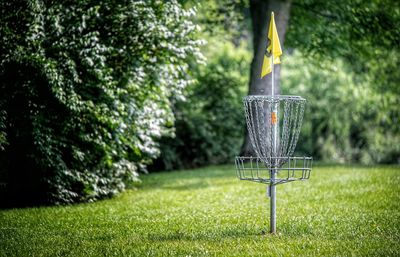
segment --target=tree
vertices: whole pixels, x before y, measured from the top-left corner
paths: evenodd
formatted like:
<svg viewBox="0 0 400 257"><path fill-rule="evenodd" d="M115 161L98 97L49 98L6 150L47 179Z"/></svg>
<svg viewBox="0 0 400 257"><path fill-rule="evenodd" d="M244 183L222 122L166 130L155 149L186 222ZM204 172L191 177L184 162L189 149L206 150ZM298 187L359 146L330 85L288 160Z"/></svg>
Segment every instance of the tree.
<svg viewBox="0 0 400 257"><path fill-rule="evenodd" d="M175 118L174 135L165 137L160 140L160 155L149 168L149 170L171 170L198 167L212 164L229 163L239 151L243 140L244 121L242 117L242 106L241 99L247 90L248 78L251 54L248 45L243 40L248 33L247 24L243 20L243 16L248 4L243 0L218 0L196 1L183 1L189 7L196 6L197 10L196 21L201 28L198 37L208 41L201 49L207 60L205 65L190 65L191 76L196 82L185 89L185 99L181 101L176 101L173 107Z"/></svg>
<svg viewBox="0 0 400 257"><path fill-rule="evenodd" d="M114 195L136 180L138 174L159 152L156 139L171 132L174 118L171 109L171 100L182 97L182 91L190 82L187 63L201 57L198 48L200 42L194 39L196 27L189 19L195 14L193 9L185 10L175 1L118 1L43 1L37 0L23 1L1 1L0 30L0 136L0 195L9 201L66 203L93 200Z"/></svg>
<svg viewBox="0 0 400 257"><path fill-rule="evenodd" d="M399 94L400 73L396 71L400 63L400 46L399 42L400 34L398 27L400 20L400 2L391 0L351 1L297 0L292 5L287 1L250 1L251 16L253 27L253 37L254 57L251 69L251 80L249 86L249 94L269 94L270 86L268 76L265 81L259 79L262 56L265 46L267 19L268 14L272 11L276 12L276 20L278 32L282 43L286 40L287 47L298 49L303 52L307 62L313 61L320 64L322 69L326 60L343 59L345 67L350 72L357 73L354 77L356 83L373 88L375 94L379 96L374 104L379 109L378 114L374 116L372 123L381 125L385 133L394 134L399 133L399 127L392 122L400 119L400 112L394 106L400 105L398 97L392 97ZM242 154L247 155L252 154L248 134L242 149ZM275 83L279 92L280 66L276 67ZM289 27L286 26L290 14L290 22Z"/></svg>
<svg viewBox="0 0 400 257"><path fill-rule="evenodd" d="M296 1L292 8L291 19L287 40L287 44L302 51L307 61L316 63L322 69L329 69L329 63L338 59L344 60L341 69L352 75L354 85L365 96L352 99L365 107L360 111L354 111L349 132L351 136L349 144L353 149L352 160L361 161L366 163L375 162L399 162L399 140L400 128L398 124L400 117L400 101L398 97L399 93L400 74L397 70L400 64L400 30L397 26L400 22L400 2L391 0L353 1L341 1L337 2L329 1L315 0L311 1ZM337 137L334 141L341 141ZM342 90L347 90L345 85ZM332 73L338 72L332 69ZM355 119L359 114L359 120Z"/></svg>
<svg viewBox="0 0 400 257"><path fill-rule="evenodd" d="M239 152L243 137L244 122L242 114L242 106L241 99L246 90L249 72L248 68L251 56L250 52L245 47L235 47L232 43L215 38L215 42L208 41L206 57L207 57L207 65L199 65L192 68L193 76L197 81L187 88L185 101L177 101L174 106L175 122L175 136L163 138L160 143L161 154L152 168L159 170L167 170L189 168L213 164L229 163L235 155Z"/></svg>
<svg viewBox="0 0 400 257"><path fill-rule="evenodd" d="M370 86L375 88L382 92L390 91L399 94L398 84L400 76L395 67L399 66L400 48L399 40L400 32L398 26L400 19L400 2L391 0L353 1L327 1L319 0L305 1L301 0L294 3L292 8L291 19L287 41L289 46L300 50L313 59L322 60L340 58L345 59L348 68L358 74L358 78L373 80Z"/></svg>
<svg viewBox="0 0 400 257"><path fill-rule="evenodd" d="M271 0L266 1L260 0L250 0L250 9L252 25L253 39L253 59L251 65L249 88L249 95L271 95L271 73L262 79L260 79L261 70L263 58L267 45L268 23L270 15L272 11L275 13L276 20L276 25L282 47L283 47L285 40L285 36L289 19L291 5L291 1ZM240 153L245 156L249 156L254 155L249 136L246 129L246 136ZM280 65L276 65L274 71L274 79L276 94L280 94Z"/></svg>

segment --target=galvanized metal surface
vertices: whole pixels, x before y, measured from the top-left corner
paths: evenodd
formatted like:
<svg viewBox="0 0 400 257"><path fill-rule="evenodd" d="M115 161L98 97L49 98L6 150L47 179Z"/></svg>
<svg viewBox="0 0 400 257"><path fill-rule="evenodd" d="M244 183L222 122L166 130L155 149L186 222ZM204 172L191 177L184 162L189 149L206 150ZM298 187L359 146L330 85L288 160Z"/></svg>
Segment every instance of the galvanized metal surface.
<svg viewBox="0 0 400 257"><path fill-rule="evenodd" d="M270 233L276 233L276 185L296 181L309 179L312 167L312 157L292 157L298 140L301 128L306 100L299 96L271 95L273 96L259 95L252 95L244 98L243 101L245 109L246 123L252 145L257 157L236 157L235 162L238 179L268 184L268 195L270 198Z"/></svg>
<svg viewBox="0 0 400 257"><path fill-rule="evenodd" d="M252 145L257 157L262 159L268 167L274 168L282 166L287 160L287 158L273 158L276 157L287 157L292 156L298 140L302 123L306 99L296 96L246 96L243 101L245 109L246 123ZM272 123L275 116L276 124Z"/></svg>
<svg viewBox="0 0 400 257"><path fill-rule="evenodd" d="M235 158L236 172L237 176L240 180L244 180L262 183L267 184L271 184L275 185L280 184L296 181L306 180L310 178L312 167L312 157L271 157L270 162L274 162L274 159L280 159L285 158L285 164L280 167L276 168L271 168L266 166L264 161L260 158L256 157L239 157L239 156ZM276 175L273 179L271 175ZM273 171L275 174L271 174Z"/></svg>

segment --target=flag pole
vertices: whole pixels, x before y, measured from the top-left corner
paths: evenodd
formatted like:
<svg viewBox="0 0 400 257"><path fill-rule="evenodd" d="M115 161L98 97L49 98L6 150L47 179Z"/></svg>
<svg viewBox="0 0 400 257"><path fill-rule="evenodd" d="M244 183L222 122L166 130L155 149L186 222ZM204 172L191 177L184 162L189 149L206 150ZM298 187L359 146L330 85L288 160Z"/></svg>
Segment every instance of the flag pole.
<svg viewBox="0 0 400 257"><path fill-rule="evenodd" d="M273 53L274 49L274 33L272 33L271 46L271 69L272 77L271 75L272 83L272 88L271 93L273 97L275 95L274 88L274 51ZM274 12L272 12L271 15L271 21L273 20L274 22Z"/></svg>
<svg viewBox="0 0 400 257"><path fill-rule="evenodd" d="M277 144L277 108L274 97L275 93L274 82L274 33L272 33L271 44L271 74L272 72L271 81L271 85L272 87L271 92L273 104L273 114L270 115L275 115L275 117L271 117L271 121L273 129L273 157L279 157L276 156ZM270 192L270 233L276 233L276 188L275 184L276 172L276 166L274 165L271 171ZM274 14L272 11L271 16L271 22L274 21Z"/></svg>

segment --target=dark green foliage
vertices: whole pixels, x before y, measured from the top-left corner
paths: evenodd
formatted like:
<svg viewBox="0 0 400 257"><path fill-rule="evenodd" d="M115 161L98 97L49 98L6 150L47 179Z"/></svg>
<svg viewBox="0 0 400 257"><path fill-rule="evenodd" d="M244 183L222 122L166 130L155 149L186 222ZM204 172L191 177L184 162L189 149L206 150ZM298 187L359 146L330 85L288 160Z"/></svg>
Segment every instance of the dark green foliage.
<svg viewBox="0 0 400 257"><path fill-rule="evenodd" d="M353 71L357 72L358 80L364 78L373 82L370 86L376 88L379 93L388 91L399 94L400 73L396 71L400 64L400 30L398 25L400 21L400 2L395 0L377 0L365 1L361 0L341 1L309 0L299 0L294 2L291 15L290 27L288 31L286 44L291 47L295 47L313 58L327 59L344 58Z"/></svg>
<svg viewBox="0 0 400 257"><path fill-rule="evenodd" d="M191 82L187 76L187 62L193 56L199 57L198 42L192 38L196 28L189 20L194 10L184 11L176 1L116 1L15 1L1 1L0 30L0 146L0 186L1 194L11 201L16 200L61 203L92 200L103 197L114 195L136 179L138 172L159 153L155 139L170 132L173 117L170 100L182 97L182 90Z"/></svg>
<svg viewBox="0 0 400 257"><path fill-rule="evenodd" d="M399 95L400 74L398 70L400 59L400 30L398 26L400 22L400 2L391 0L355 1L338 1L300 0L293 3L290 26L287 35L287 46L297 48L305 54L299 57L306 62L312 62L312 66L303 70L313 71L318 70L321 76L314 72L309 73L309 81L305 86L308 90L307 94L312 101L311 105L318 107L311 112L313 127L309 128L313 135L311 140L315 146L312 152L325 159L330 158L349 161L376 162L399 162L400 129L398 125L400 120ZM288 78L287 83L293 86L297 83L304 83L305 76L300 76L293 81L294 77ZM347 73L347 81L340 82L342 76ZM326 149L322 150L322 144Z"/></svg>
<svg viewBox="0 0 400 257"><path fill-rule="evenodd" d="M190 0L183 0L187 6L196 6L198 10L196 17L197 22L201 25L203 32L213 37L224 38L230 38L236 42L240 41L239 35L248 34L249 24L243 18L248 12L248 6L249 4L247 0L208 0L204 1Z"/></svg>
<svg viewBox="0 0 400 257"><path fill-rule="evenodd" d="M308 100L303 129L297 149L299 154L312 155L317 159L342 162L359 161L364 163L389 162L399 162L400 144L398 120L400 116L399 99L396 95L400 79L396 70L399 52L398 35L400 31L395 25L399 19L398 2L383 0L365 1L329 1L307 0L293 2L286 48L293 47L301 50L304 54L289 55L289 51L284 52L282 67L282 94L302 95ZM174 109L177 116L175 138L162 140L162 154L157 163L157 167L166 169L196 166L209 163L232 161L229 157L237 153L241 140L230 140L232 130L229 124L214 123L212 118L219 117L220 112L231 116L222 122L237 120L236 130L244 120L243 108L240 98L231 98L230 106L236 106L240 113L228 112L223 108L214 105L212 109L203 108L204 104L212 101L219 91L214 89L213 77L220 76L220 81L230 81L231 76L225 77L216 72L214 63L228 59L228 57L220 58L218 54L206 48L210 53L207 79L195 69L193 73L198 74L199 85L190 89L186 103L178 103ZM212 38L208 45L218 47L217 40L237 42L249 40L245 31L236 31L244 28L249 18L244 11L240 14L232 15L246 6L242 1L231 1L233 5L212 1L206 1L200 6L197 18L206 31L203 36ZM231 48L231 53L224 53L225 56L236 56L237 49ZM243 13L247 21L238 19ZM231 146L228 150L223 144ZM233 15L236 19L228 19ZM230 98L218 97L226 100ZM233 73L227 70L227 74Z"/></svg>
<svg viewBox="0 0 400 257"><path fill-rule="evenodd" d="M197 77L197 83L189 87L186 101L175 104L176 126L175 138L163 138L161 145L161 155L154 168L163 169L172 169L198 166L215 163L224 163L232 161L233 157L239 153L244 131L244 125L242 99L245 93L248 77L250 54L242 47L235 47L230 43L209 42L208 49L208 61L206 66L199 66L194 72Z"/></svg>
<svg viewBox="0 0 400 257"><path fill-rule="evenodd" d="M342 162L349 162L353 161L365 163L399 163L400 147L400 134L396 133L398 129L395 116L399 114L398 105L393 104L398 100L394 94L378 94L367 82L361 83L355 83L356 75L348 70L344 62L338 60L321 62L316 63L312 61L303 62L308 59L303 55L296 52L292 55L288 55L282 58L284 65L282 69L282 87L283 93L287 93L304 96L307 100L307 105L303 122L303 128L297 146L297 151L302 154L311 154L315 159Z"/></svg>

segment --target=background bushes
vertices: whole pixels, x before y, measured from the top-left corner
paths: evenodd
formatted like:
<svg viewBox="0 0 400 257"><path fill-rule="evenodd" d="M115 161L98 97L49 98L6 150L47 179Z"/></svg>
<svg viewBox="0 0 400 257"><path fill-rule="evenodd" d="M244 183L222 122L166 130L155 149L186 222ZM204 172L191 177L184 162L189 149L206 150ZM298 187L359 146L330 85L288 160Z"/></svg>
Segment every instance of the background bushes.
<svg viewBox="0 0 400 257"><path fill-rule="evenodd" d="M251 55L250 15L247 0L204 1L199 7L196 1L179 1L189 7L185 9L176 1L65 1L0 1L0 193L5 200L0 203L68 203L93 200L114 195L138 180L138 174L154 161L151 170L187 168L220 163L232 163L233 157L239 153L244 134L244 121L242 99L247 93ZM304 96L308 100L302 132L297 148L298 154L311 155L318 160L341 162L384 163L400 163L400 141L398 83L398 31L394 29L399 15L386 6L384 11L367 3L301 1L293 6L282 63L282 93ZM330 11L344 15L332 17L338 22L316 16L313 7L319 12ZM386 26L369 27L370 21L375 16ZM348 12L334 11L341 7L352 9ZM203 37L209 42L200 50ZM206 63L200 51L208 57ZM198 14L190 6L198 7ZM392 28L390 34L384 27Z"/></svg>
<svg viewBox="0 0 400 257"><path fill-rule="evenodd" d="M300 95L306 98L307 102L301 135L297 147L299 154L311 154L315 159L320 160L338 162L360 162L365 164L378 163L399 163L400 149L400 137L397 126L399 119L398 99L394 94L377 92L375 87L371 85L374 81L358 80L357 74L353 73L341 59L314 62L296 50L293 54L284 56L285 65L282 66L282 93Z"/></svg>
<svg viewBox="0 0 400 257"><path fill-rule="evenodd" d="M282 94L299 95L305 97L307 101L301 135L296 149L297 155L313 156L316 160L334 162L359 162L364 164L381 163L400 163L400 138L397 124L399 119L398 98L392 93L381 94L371 85L374 81L358 80L358 75L351 71L341 59L319 60L315 61L297 51L292 51L282 56ZM218 163L232 163L235 155L239 154L244 134L244 111L241 98L246 95L246 88L242 85L247 85L250 50L245 47L235 47L231 44L220 45L212 41L218 51L210 50L207 65L196 70L197 83L188 88L187 102L178 102L175 107L176 123L175 137L161 139L161 154L152 168L160 170L168 169L187 168Z"/></svg>
<svg viewBox="0 0 400 257"><path fill-rule="evenodd" d="M225 42L208 42L206 51L208 60L207 65L197 66L193 72L197 82L187 88L185 101L179 101L174 105L175 123L175 135L171 138L164 138L160 143L161 155L151 169L170 169L194 167L204 165L230 162L234 156L239 153L244 133L244 126L242 98L247 92L248 77L251 55L244 45L236 47L230 42Z"/></svg>
<svg viewBox="0 0 400 257"><path fill-rule="evenodd" d="M159 153L155 139L170 132L174 120L170 101L182 97L182 91L190 82L187 63L202 59L198 49L199 41L194 40L195 25L189 20L194 13L193 9L184 10L176 1L91 1L15 1L1 1L0 30L0 111L0 173L2 198L14 203L19 202L39 203L43 202L64 203L93 200L99 198L114 195L135 180L138 174Z"/></svg>

